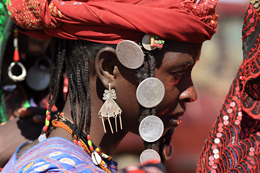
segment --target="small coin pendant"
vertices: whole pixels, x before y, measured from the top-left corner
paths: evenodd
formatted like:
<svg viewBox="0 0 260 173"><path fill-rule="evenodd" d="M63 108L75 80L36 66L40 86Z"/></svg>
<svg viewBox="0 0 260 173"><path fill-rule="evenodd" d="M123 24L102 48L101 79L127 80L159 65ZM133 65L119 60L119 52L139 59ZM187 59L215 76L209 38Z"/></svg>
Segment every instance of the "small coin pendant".
<svg viewBox="0 0 260 173"><path fill-rule="evenodd" d="M146 34L142 39L142 44L145 49L149 51L154 50L157 48L155 47L151 47L151 36Z"/></svg>
<svg viewBox="0 0 260 173"><path fill-rule="evenodd" d="M147 149L143 151L140 156L140 163L142 164L150 160L159 160L157 161L161 162L161 159L159 154L154 150L150 149Z"/></svg>
<svg viewBox="0 0 260 173"><path fill-rule="evenodd" d="M162 136L164 129L164 125L162 121L159 117L152 115L148 115L150 116L145 117L141 122L139 126L139 133L141 137L144 141L151 142L153 142L157 140Z"/></svg>
<svg viewBox="0 0 260 173"><path fill-rule="evenodd" d="M143 64L144 60L144 55L142 49L134 42L129 40L125 40L118 43L118 44L116 48L116 54L121 64L128 68L132 69L136 69L140 67Z"/></svg>
<svg viewBox="0 0 260 173"><path fill-rule="evenodd" d="M163 98L165 93L165 89L163 84L159 79L152 77L151 77L142 81L139 85L136 92L136 96L139 103L141 105L146 108L151 108L156 106L161 102Z"/></svg>

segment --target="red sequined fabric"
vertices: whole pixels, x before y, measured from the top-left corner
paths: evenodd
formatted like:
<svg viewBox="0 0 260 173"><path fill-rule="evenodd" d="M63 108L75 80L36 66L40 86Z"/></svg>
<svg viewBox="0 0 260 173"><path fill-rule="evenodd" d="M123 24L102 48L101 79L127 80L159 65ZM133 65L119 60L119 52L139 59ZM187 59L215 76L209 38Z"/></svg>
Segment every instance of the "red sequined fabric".
<svg viewBox="0 0 260 173"><path fill-rule="evenodd" d="M260 37L259 16L260 4L258 0L254 0L249 3L245 16L242 33L243 49L243 55L244 59L232 84L229 92L225 100L219 115L204 145L197 167L197 172L217 173L224 172L231 172L260 173L260 125L259 121L260 117L260 76L260 56L259 58L260 49L259 45Z"/></svg>
<svg viewBox="0 0 260 173"><path fill-rule="evenodd" d="M217 29L217 24L218 16L215 9L218 0L127 0L81 0L75 1L51 0L7 0L8 13L17 26L27 31L26 34L44 39L48 39L52 37L56 37L66 39L80 39L97 42L115 44L125 39L136 41L140 41L145 34L156 35L164 39L168 39L185 42L190 42L201 43L211 38Z"/></svg>

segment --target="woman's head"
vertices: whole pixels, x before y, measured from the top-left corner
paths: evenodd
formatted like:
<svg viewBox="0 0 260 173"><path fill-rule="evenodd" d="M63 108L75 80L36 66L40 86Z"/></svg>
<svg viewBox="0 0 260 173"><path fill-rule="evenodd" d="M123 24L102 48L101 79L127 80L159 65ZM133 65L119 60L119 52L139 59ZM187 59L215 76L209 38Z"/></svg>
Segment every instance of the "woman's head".
<svg viewBox="0 0 260 173"><path fill-rule="evenodd" d="M157 115L162 121L165 128L165 132L170 128L176 127L176 121L184 113L186 103L196 100L197 96L191 78L191 71L196 62L198 61L202 44L198 43L186 43L167 40L161 50L147 51L144 50L145 58L143 65L137 69L130 69L121 64L118 59L116 53L116 45L109 45L84 41L61 40L56 39L52 42L58 44L53 46L57 51L53 51L54 55L54 66L52 76L53 81L51 87L51 93L55 98L59 96L58 91L61 86L57 85L61 82L57 78L62 77L62 69L65 65L69 82L69 97L71 105L72 115L75 127L74 132L77 136L85 125L87 133L90 133L90 129L94 131L96 127L92 127L91 118L95 120L98 115L98 109L103 102L103 91L109 88L109 83L115 91L117 96L116 102L122 110L122 117L123 131L129 131L138 134L138 128L141 120L149 115ZM138 103L136 96L136 90L138 86L142 81L151 76L156 77L163 83L165 90L165 94L163 100L154 108L145 108ZM109 134L111 129L107 123L106 128ZM113 129L115 129L114 121L111 119Z"/></svg>

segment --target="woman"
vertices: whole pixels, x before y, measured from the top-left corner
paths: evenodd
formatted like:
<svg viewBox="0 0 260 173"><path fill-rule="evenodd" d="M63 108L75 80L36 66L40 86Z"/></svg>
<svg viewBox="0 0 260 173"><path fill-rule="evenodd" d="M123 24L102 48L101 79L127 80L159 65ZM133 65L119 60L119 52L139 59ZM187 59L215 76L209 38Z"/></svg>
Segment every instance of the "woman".
<svg viewBox="0 0 260 173"><path fill-rule="evenodd" d="M244 21L242 31L243 61L234 79L220 111L219 115L204 145L197 167L197 172L209 172L213 173L220 172L245 172L258 173L260 168L260 154L259 150L260 138L259 110L260 106L259 97L260 96L259 91L260 82L259 78L260 74L259 57L260 46L259 41L260 41L259 24L259 1L250 1L244 17Z"/></svg>
<svg viewBox="0 0 260 173"><path fill-rule="evenodd" d="M53 37L53 44L52 69L50 89L49 110L55 105L60 107L56 101L61 95L61 79L62 73L65 67L69 82L69 98L62 112L50 123L50 116L48 110L45 126L42 133L36 142L21 145L5 167L2 172L63 171L82 172L103 170L107 172L116 171L116 164L110 160L118 144L129 131L141 136L144 141L146 149L141 157L144 164L150 160L162 161L169 156L163 154L164 147L168 146L174 129L180 122L180 117L184 114L186 102L195 101L197 96L191 78L191 70L199 59L202 42L212 37L216 30L218 17L215 12L216 1L171 1L165 0L159 1L122 1L118 2L104 1L100 2L94 1L83 2L73 1L25 1L15 0L7 2L10 16L21 31L27 34L47 39ZM158 20L154 21L151 17L157 16Z"/></svg>

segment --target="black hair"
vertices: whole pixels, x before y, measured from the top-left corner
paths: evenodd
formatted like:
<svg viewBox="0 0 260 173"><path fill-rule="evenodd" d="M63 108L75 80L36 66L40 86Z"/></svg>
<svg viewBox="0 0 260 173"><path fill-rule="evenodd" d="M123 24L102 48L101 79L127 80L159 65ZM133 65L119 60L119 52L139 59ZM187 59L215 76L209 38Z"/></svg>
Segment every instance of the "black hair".
<svg viewBox="0 0 260 173"><path fill-rule="evenodd" d="M89 81L89 77L94 70L94 60L98 51L104 47L109 46L116 48L116 45L112 45L97 43L81 40L64 40L56 38L53 38L52 43L52 56L51 79L50 87L49 108L49 112L55 104L58 108L57 104L57 100L62 100L63 94L61 89L62 87L63 69L66 67L69 84L69 96L71 107L71 114L73 121L73 132L72 136L76 135L78 138L83 130L84 124L86 133L89 134L90 129L91 115L90 94ZM155 68L156 60L153 54L153 51L149 51L143 50L145 55L145 60L143 64L140 68L136 69L136 79L138 83L149 77L155 77ZM155 108L148 109L140 106L141 114L139 121L141 122L142 119L149 115L156 115ZM165 140L160 140L162 141L159 148L159 141L157 141L152 143L144 142L145 148L150 148L159 151L163 144ZM76 104L79 104L79 109L76 109Z"/></svg>

